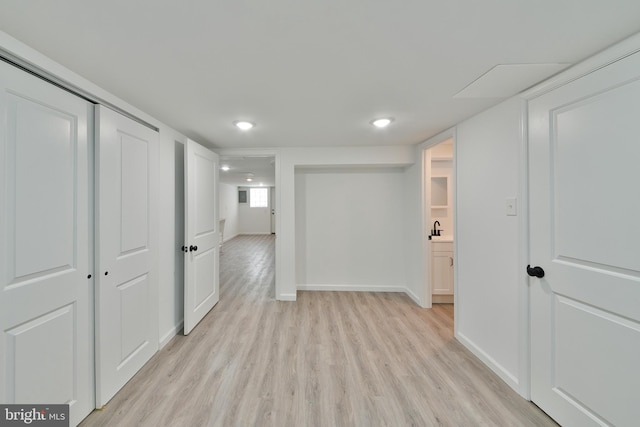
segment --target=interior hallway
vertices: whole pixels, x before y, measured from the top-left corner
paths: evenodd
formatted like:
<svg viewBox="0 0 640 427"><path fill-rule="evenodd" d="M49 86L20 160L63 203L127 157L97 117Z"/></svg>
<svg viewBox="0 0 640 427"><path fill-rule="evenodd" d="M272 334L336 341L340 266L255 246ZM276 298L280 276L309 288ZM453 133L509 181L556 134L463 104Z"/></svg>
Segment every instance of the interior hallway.
<svg viewBox="0 0 640 427"><path fill-rule="evenodd" d="M519 396L453 338L453 305L439 305L430 310L418 308L405 294L356 292L298 292L298 302L274 301L274 235L237 236L224 244L220 259L221 275L221 300L188 337L177 336L155 356L112 400L103 411L95 411L83 422L83 426L367 426L442 425L543 426L556 424L534 405Z"/></svg>

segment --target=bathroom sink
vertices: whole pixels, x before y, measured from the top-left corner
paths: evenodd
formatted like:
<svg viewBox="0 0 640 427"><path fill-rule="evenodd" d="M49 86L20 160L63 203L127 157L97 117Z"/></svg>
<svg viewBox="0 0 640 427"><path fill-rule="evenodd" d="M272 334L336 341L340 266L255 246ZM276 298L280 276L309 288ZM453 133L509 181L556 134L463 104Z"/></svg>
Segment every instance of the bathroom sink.
<svg viewBox="0 0 640 427"><path fill-rule="evenodd" d="M446 242L453 242L453 236L451 235L443 235L439 236L431 236L431 240L433 241Z"/></svg>

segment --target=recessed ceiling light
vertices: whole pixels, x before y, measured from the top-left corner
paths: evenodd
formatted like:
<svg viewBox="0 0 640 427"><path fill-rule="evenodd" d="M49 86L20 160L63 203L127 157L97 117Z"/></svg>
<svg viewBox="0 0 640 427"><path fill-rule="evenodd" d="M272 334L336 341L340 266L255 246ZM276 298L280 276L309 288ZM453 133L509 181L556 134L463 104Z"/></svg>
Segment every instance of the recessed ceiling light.
<svg viewBox="0 0 640 427"><path fill-rule="evenodd" d="M225 171L225 172L230 170L230 167L226 165L225 165L221 167L221 170Z"/></svg>
<svg viewBox="0 0 640 427"><path fill-rule="evenodd" d="M242 130L248 130L254 127L255 126L253 123L246 121L235 121L234 124L237 127Z"/></svg>
<svg viewBox="0 0 640 427"><path fill-rule="evenodd" d="M387 126L392 123L394 119L391 117L387 118L382 118L376 119L371 122L372 125L379 128L383 128Z"/></svg>
<svg viewBox="0 0 640 427"><path fill-rule="evenodd" d="M248 182L251 182L252 180L252 178L246 178L247 183Z"/></svg>

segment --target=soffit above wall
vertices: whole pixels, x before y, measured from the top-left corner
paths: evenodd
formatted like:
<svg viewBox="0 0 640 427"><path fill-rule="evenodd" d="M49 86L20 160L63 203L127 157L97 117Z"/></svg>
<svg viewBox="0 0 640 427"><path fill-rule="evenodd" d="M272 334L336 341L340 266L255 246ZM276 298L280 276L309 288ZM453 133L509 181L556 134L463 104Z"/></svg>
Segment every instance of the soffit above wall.
<svg viewBox="0 0 640 427"><path fill-rule="evenodd" d="M539 82L557 73L571 65L566 63L558 64L554 63L552 64L501 64L497 65L472 82L454 96L453 98L459 99L472 98L508 98L529 88Z"/></svg>

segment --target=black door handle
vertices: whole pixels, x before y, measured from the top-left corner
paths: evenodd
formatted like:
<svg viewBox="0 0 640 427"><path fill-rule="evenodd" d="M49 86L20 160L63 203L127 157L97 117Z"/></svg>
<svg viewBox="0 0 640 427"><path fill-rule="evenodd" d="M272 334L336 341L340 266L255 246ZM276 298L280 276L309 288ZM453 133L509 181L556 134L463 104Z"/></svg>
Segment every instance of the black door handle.
<svg viewBox="0 0 640 427"><path fill-rule="evenodd" d="M198 249L198 247L193 245L192 244L189 248L189 251L197 251Z"/></svg>
<svg viewBox="0 0 640 427"><path fill-rule="evenodd" d="M187 246L182 246L181 249L181 251L185 252L185 253L189 251L189 247L188 249Z"/></svg>
<svg viewBox="0 0 640 427"><path fill-rule="evenodd" d="M529 264L527 267L527 274L530 276L534 277L543 278L545 274L544 270L539 266L536 266L532 268Z"/></svg>

